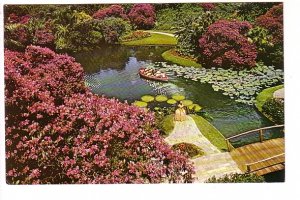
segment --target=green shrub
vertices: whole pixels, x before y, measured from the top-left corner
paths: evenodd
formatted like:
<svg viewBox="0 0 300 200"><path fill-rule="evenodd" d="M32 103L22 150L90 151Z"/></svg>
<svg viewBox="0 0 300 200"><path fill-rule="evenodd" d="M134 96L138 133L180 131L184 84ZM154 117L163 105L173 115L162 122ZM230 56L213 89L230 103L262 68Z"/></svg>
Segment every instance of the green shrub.
<svg viewBox="0 0 300 200"><path fill-rule="evenodd" d="M282 100L271 98L264 103L262 107L262 112L271 118L272 121L278 124L283 124L284 122L284 104Z"/></svg>
<svg viewBox="0 0 300 200"><path fill-rule="evenodd" d="M110 43L115 43L119 42L120 38L130 32L132 28L128 21L126 21L120 18L111 17L100 20L97 23L99 24L101 31L102 34L104 38L105 42Z"/></svg>
<svg viewBox="0 0 300 200"><path fill-rule="evenodd" d="M192 16L188 16L182 20L178 22L178 24L176 28L177 30L175 34L178 40L177 49L182 55L193 56L197 57L199 49L198 42L199 38L204 34L209 25L210 25L216 21L217 19L216 15L212 12L206 11L208 12L202 12L196 17Z"/></svg>
<svg viewBox="0 0 300 200"><path fill-rule="evenodd" d="M181 151L182 153L186 153L189 158L193 158L204 155L204 154L203 150L199 147L193 144L188 143L184 143L185 142L181 143L175 144L172 146L172 149Z"/></svg>
<svg viewBox="0 0 300 200"><path fill-rule="evenodd" d="M255 174L240 174L236 173L234 174L226 175L220 178L213 177L208 179L206 182L207 183L260 183L265 182L264 178L263 176L259 176Z"/></svg>

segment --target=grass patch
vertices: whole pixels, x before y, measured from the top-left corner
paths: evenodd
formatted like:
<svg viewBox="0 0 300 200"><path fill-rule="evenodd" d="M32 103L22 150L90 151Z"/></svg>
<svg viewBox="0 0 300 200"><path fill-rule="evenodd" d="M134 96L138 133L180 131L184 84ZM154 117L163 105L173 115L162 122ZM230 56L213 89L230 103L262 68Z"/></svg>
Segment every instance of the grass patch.
<svg viewBox="0 0 300 200"><path fill-rule="evenodd" d="M194 60L179 56L180 55L174 54L174 49L170 49L172 50L169 50L163 53L162 56L165 60L169 61L182 66L187 66L191 67L190 66L198 68L202 67L202 65L198 63Z"/></svg>
<svg viewBox="0 0 300 200"><path fill-rule="evenodd" d="M262 107L265 102L269 99L273 97L273 93L277 90L283 88L283 85L278 85L280 86L277 86L265 89L257 95L256 99L256 103L255 104L257 108L261 113L262 111Z"/></svg>
<svg viewBox="0 0 300 200"><path fill-rule="evenodd" d="M166 35L155 33L151 33L151 36L149 37L137 40L130 41L126 42L121 42L121 44L126 45L135 46L152 45L176 45L177 43L177 39L174 37Z"/></svg>
<svg viewBox="0 0 300 200"><path fill-rule="evenodd" d="M170 114L172 115L168 115L163 119L162 126L163 131L166 133L166 137L167 136L173 131L174 127L174 114Z"/></svg>
<svg viewBox="0 0 300 200"><path fill-rule="evenodd" d="M212 125L206 120L200 116L196 115L189 115L192 117L196 124L198 128L205 137L215 146L220 150L223 151L227 151L227 146L225 141L225 137Z"/></svg>

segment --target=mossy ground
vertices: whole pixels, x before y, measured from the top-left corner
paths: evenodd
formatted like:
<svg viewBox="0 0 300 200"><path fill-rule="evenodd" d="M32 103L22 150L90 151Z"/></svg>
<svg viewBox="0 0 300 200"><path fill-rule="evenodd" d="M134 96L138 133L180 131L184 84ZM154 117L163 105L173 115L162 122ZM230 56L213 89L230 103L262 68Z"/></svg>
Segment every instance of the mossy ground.
<svg viewBox="0 0 300 200"><path fill-rule="evenodd" d="M162 57L167 61L169 61L182 66L194 67L198 68L202 67L202 65L191 59L186 58L178 56L173 53L171 53L175 50L173 49L166 51L162 54Z"/></svg>
<svg viewBox="0 0 300 200"><path fill-rule="evenodd" d="M225 141L225 137L212 125L206 120L202 117L197 115L189 115L192 117L196 124L198 128L205 137L215 146L220 150L223 151L227 151L227 146Z"/></svg>
<svg viewBox="0 0 300 200"><path fill-rule="evenodd" d="M273 97L273 94L275 91L284 87L283 85L277 85L279 86L272 87L265 89L257 95L256 99L256 103L255 104L257 108L261 113L262 111L262 107L265 102L269 99Z"/></svg>

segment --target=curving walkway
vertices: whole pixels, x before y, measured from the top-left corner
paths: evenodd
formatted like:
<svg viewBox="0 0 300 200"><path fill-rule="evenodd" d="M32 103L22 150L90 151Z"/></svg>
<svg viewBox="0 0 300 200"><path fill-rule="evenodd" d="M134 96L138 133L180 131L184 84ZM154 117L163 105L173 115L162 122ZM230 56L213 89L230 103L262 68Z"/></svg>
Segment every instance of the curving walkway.
<svg viewBox="0 0 300 200"><path fill-rule="evenodd" d="M196 145L201 148L204 152L204 156L198 157L200 158L191 159L194 165L195 169L195 182L205 182L209 178L213 176L217 177L221 177L226 174L237 173L242 173L237 164L232 158L228 152L222 152L216 147L205 137L202 134L195 123L192 117L187 116L187 120L182 122L175 121L174 130L170 134L165 140L168 144L173 145L177 143L183 143L181 142L191 143Z"/></svg>
<svg viewBox="0 0 300 200"><path fill-rule="evenodd" d="M143 32L155 33L169 36L174 37L175 37L175 35L170 33L161 32L157 31L146 30Z"/></svg>

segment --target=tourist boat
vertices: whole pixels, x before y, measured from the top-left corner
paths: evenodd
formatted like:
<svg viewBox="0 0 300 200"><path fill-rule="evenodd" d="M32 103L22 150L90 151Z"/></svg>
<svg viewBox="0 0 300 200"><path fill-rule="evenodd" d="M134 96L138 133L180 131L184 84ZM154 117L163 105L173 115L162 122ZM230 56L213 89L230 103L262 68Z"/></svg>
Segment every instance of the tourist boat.
<svg viewBox="0 0 300 200"><path fill-rule="evenodd" d="M149 76L147 75L142 71L146 69L145 68L140 68L139 71L140 78L141 77L145 79L158 81L167 82L168 82L168 78L165 74L165 77L163 77Z"/></svg>

